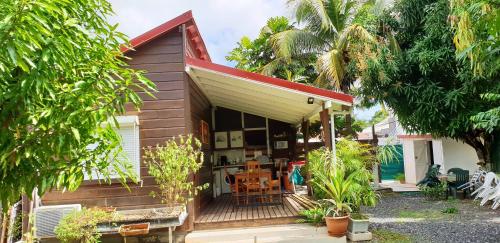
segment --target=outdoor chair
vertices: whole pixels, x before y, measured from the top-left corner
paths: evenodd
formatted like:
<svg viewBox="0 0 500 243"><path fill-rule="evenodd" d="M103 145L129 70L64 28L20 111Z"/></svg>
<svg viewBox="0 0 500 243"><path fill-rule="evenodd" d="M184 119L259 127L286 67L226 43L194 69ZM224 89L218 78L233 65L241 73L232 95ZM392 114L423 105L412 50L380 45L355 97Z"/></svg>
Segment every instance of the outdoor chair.
<svg viewBox="0 0 500 243"><path fill-rule="evenodd" d="M269 197L270 201L272 201L274 195L279 195L279 200L281 203L282 199L281 184L282 170L282 166L283 162L281 160L279 163L279 169L276 173L276 179L273 179L269 182L268 183L269 185L267 189L269 193Z"/></svg>
<svg viewBox="0 0 500 243"><path fill-rule="evenodd" d="M497 209L500 205L500 183L496 185L495 191L489 198L490 201L491 199L493 203L491 208L493 209Z"/></svg>
<svg viewBox="0 0 500 243"><path fill-rule="evenodd" d="M462 190L467 189L471 190L471 188L475 188L474 189L479 187L484 183L480 180L483 179L484 179L484 177L487 173L486 171L480 168L479 169L475 171L470 180L470 181L457 188L457 189Z"/></svg>
<svg viewBox="0 0 500 243"><path fill-rule="evenodd" d="M471 195L477 194L475 198L475 200L476 200L480 198L484 199L480 202L482 207L488 200L487 200L492 193L495 188L496 185L498 185L499 181L495 173L491 172L488 172L485 176L483 185L478 188L473 192L472 191ZM485 196L487 198L485 202L484 200Z"/></svg>
<svg viewBox="0 0 500 243"><path fill-rule="evenodd" d="M447 196L448 198L448 195L453 194L454 198L456 198L456 194L459 189L458 188L467 183L468 183L469 179L469 171L458 168L452 168L448 170L447 174L453 174L456 176L456 180L452 182L448 182L448 187ZM468 191L470 193L468 188L464 188L466 189L462 189L463 193L464 200Z"/></svg>
<svg viewBox="0 0 500 243"><path fill-rule="evenodd" d="M236 198L236 190L238 190L241 188L236 188L235 177L234 175L229 174L229 173L225 164L224 167L224 182L229 185L231 193L231 200L233 200L235 199L237 204L239 204L239 198Z"/></svg>
<svg viewBox="0 0 500 243"><path fill-rule="evenodd" d="M247 161L245 164L245 170L249 171L250 170L260 169L260 163L259 161L251 160L252 161Z"/></svg>
<svg viewBox="0 0 500 243"><path fill-rule="evenodd" d="M264 189L262 185L260 180L261 176L260 168L256 168L258 169L249 170L247 171L247 175L246 182L243 183L243 185L246 190L246 203L248 206L251 196L253 199L257 199L262 200L262 197Z"/></svg>
<svg viewBox="0 0 500 243"><path fill-rule="evenodd" d="M433 187L440 184L441 183L438 177L440 165L436 164L430 166L429 167L424 178L419 183L418 181L417 186L422 185L426 186Z"/></svg>

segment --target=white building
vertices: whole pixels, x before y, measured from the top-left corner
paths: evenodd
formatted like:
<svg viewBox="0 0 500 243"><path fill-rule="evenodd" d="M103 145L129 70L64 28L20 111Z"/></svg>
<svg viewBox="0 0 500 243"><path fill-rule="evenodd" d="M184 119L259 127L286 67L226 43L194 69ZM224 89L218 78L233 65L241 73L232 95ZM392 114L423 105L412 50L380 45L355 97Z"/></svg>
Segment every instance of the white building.
<svg viewBox="0 0 500 243"><path fill-rule="evenodd" d="M478 159L475 150L470 146L462 142L447 138L434 138L430 135L412 135L402 134L397 136L403 145L404 166L406 183L415 184L419 181L424 178L428 168L432 164L437 164L441 165L440 170L441 173L446 173L449 169L457 167L462 169L469 170L470 175L471 174L478 169Z"/></svg>
<svg viewBox="0 0 500 243"><path fill-rule="evenodd" d="M402 144L403 148L404 170L406 183L415 184L425 177L428 167L433 164L441 164L440 173L445 173L450 169L456 167L467 170L472 174L478 167L477 163L478 159L475 150L470 146L460 141L447 138L434 138L430 135L413 135L405 131L398 122L396 117L391 113L389 117L378 123L374 126L379 145L394 144ZM358 134L358 140L372 140L372 128L368 127Z"/></svg>

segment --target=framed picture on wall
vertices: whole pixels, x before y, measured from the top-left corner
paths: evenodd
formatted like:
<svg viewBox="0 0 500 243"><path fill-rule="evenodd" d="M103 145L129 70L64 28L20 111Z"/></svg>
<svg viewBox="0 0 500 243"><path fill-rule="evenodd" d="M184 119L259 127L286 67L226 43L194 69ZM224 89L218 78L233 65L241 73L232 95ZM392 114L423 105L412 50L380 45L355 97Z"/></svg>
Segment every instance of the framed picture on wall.
<svg viewBox="0 0 500 243"><path fill-rule="evenodd" d="M204 145L205 144L209 143L209 127L208 123L203 120L201 120L200 123L200 133L201 141Z"/></svg>
<svg viewBox="0 0 500 243"><path fill-rule="evenodd" d="M231 148L238 148L243 147L243 131L230 131L230 144Z"/></svg>
<svg viewBox="0 0 500 243"><path fill-rule="evenodd" d="M228 148L228 139L227 132L215 132L215 148L217 149L221 149Z"/></svg>
<svg viewBox="0 0 500 243"><path fill-rule="evenodd" d="M274 148L277 149L288 149L288 141L275 141L275 145Z"/></svg>

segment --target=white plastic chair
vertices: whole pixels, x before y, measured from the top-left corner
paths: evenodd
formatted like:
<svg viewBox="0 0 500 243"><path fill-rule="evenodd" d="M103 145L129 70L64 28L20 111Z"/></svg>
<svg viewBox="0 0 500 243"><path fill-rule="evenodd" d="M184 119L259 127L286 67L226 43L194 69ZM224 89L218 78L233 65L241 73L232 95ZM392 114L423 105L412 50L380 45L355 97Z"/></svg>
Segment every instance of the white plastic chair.
<svg viewBox="0 0 500 243"><path fill-rule="evenodd" d="M481 198L483 198L482 203L481 201L481 206L485 204L488 200L484 201L484 198L489 198L490 194L495 190L495 186L497 185L499 180L494 172L490 172L485 175L483 185L478 188L473 192L472 191L471 195L477 194L475 198L475 200Z"/></svg>
<svg viewBox="0 0 500 243"><path fill-rule="evenodd" d="M496 187L494 193L490 195L488 199L493 201L492 207L490 208L495 209L497 209L500 205L500 182Z"/></svg>

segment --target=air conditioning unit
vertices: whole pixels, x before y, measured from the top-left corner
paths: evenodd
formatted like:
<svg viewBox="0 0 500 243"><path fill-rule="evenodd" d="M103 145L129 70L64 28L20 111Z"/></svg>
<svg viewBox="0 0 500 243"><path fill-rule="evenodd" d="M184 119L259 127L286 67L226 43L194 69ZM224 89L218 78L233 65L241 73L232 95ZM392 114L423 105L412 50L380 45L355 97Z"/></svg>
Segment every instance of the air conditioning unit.
<svg viewBox="0 0 500 243"><path fill-rule="evenodd" d="M35 237L39 239L42 238L51 238L55 237L54 229L58 224L63 217L68 214L74 211L81 211L81 204L69 204L67 205L42 206L41 206L34 209L35 216L35 220L34 224L36 228L36 233Z"/></svg>

